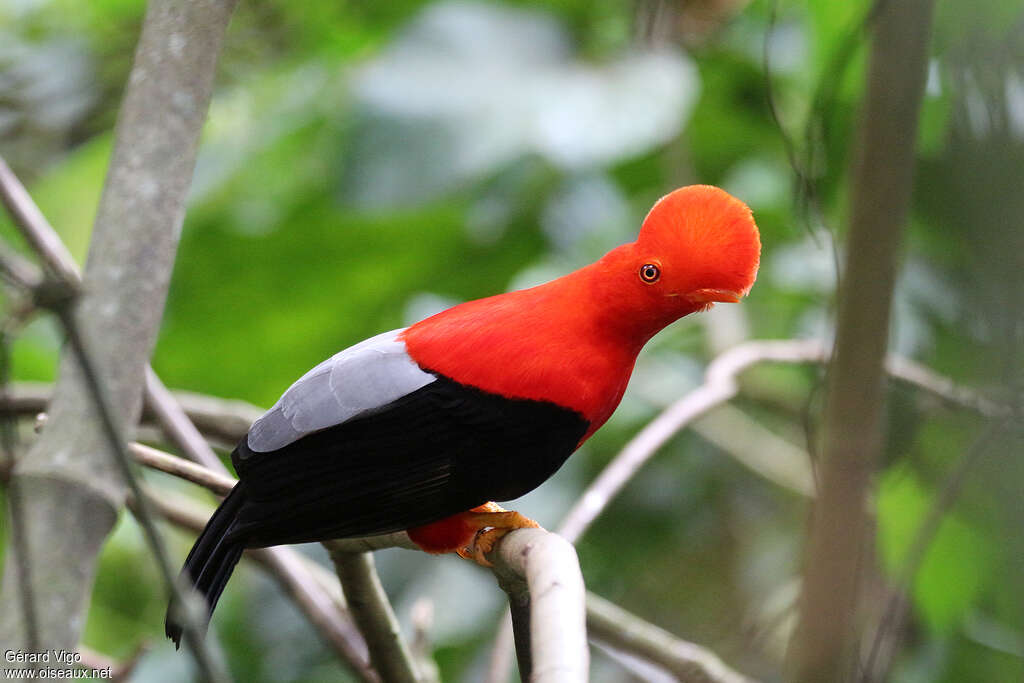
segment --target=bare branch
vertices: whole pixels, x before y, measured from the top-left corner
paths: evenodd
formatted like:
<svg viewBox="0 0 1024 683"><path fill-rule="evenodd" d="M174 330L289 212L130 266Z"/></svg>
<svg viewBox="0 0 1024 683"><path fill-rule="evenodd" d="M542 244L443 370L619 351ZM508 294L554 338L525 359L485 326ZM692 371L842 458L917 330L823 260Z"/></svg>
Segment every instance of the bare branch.
<svg viewBox="0 0 1024 683"><path fill-rule="evenodd" d="M245 403L183 393L192 406L191 411L185 411L148 364L145 370L145 400L147 408L161 425L164 431L191 459L226 475L227 471L194 424L193 419L231 444L244 436L250 424L261 414L260 410ZM366 658L358 653L364 649L360 637L345 620L332 613L323 583L310 583L310 576L295 560L293 551L282 548L264 549L266 566L279 573L278 580L297 599L311 621L320 628L325 638L354 670L365 677ZM44 259L77 285L81 282L80 272L60 238L48 223L14 174L8 170L0 176L4 197L11 197L12 213L27 240L37 248ZM30 384L29 395L20 397L3 396L4 408L20 413L42 411L49 402L49 388ZM38 285L35 266L12 254L12 276L18 276L22 285ZM179 467L176 458L163 463ZM349 647L352 640L357 646Z"/></svg>
<svg viewBox="0 0 1024 683"><path fill-rule="evenodd" d="M571 544L559 536L541 529L519 529L504 536L487 557L494 565L494 570L501 586L509 595L513 616L529 614L528 638L529 648L517 641L517 651L530 653L532 661L520 671L522 679L537 683L582 683L588 679L589 661L586 633L583 581L575 551Z"/></svg>
<svg viewBox="0 0 1024 683"><path fill-rule="evenodd" d="M195 483L221 496L227 495L238 481L226 474L221 474L213 470L151 447L133 442L130 446L131 454L136 461L144 465Z"/></svg>
<svg viewBox="0 0 1024 683"><path fill-rule="evenodd" d="M36 265L8 247L5 243L0 243L0 274L7 282L15 287L25 291L33 291L43 283L43 274ZM0 156L0 164L3 164L3 160Z"/></svg>
<svg viewBox="0 0 1024 683"><path fill-rule="evenodd" d="M208 443L151 367L147 365L145 372L145 405L154 415L164 431L182 450L189 459L217 471L227 472L225 468Z"/></svg>
<svg viewBox="0 0 1024 683"><path fill-rule="evenodd" d="M387 683L417 683L418 679L411 653L404 641L396 618L375 569L372 552L348 552L330 542L325 542L325 546L328 550L343 588L349 608L365 639L373 666Z"/></svg>
<svg viewBox="0 0 1024 683"><path fill-rule="evenodd" d="M707 382L732 381L748 367L761 362L823 363L828 359L829 350L822 343L811 340L797 341L754 341L735 347L709 366ZM887 359L887 369L893 377L939 397L954 405L974 410L988 417L1008 414L1009 408L986 398L974 390L957 385L951 380L906 358L890 355ZM174 395L180 402L189 416L217 438L234 441L244 436L252 420L261 414L260 409L241 402L176 391ZM720 403L716 408L693 422L694 428L756 471L779 484L806 494L807 474L802 474L797 458L800 454L792 447L775 449L788 455L781 461L789 464L783 468L778 462L765 463L765 457L752 461L734 444L736 434L724 435L719 413L725 409ZM0 396L0 411L32 416L45 408L49 393L48 386L29 383L13 385L7 396ZM341 541L354 550L367 550L397 546L414 547L405 534ZM191 476L177 465L178 458L166 454L172 472L215 490L223 491L231 479L218 481L216 476L208 480L201 469ZM506 637L497 637L494 658L500 662L489 669L494 680L504 680L498 672L506 670L511 651L512 640L509 629ZM764 428L744 416L744 431L756 430L759 442L766 436ZM163 470L159 459L149 459L145 463ZM689 423L685 420L677 423L680 430ZM204 524L208 514L193 524ZM737 416L734 412L725 416L734 421ZM274 552L286 549L269 549Z"/></svg>
<svg viewBox="0 0 1024 683"><path fill-rule="evenodd" d="M420 679L424 683L441 683L437 664L433 657L430 633L433 627L434 619L434 608L433 601L426 597L420 597L412 605L410 617L414 634L410 643L410 647Z"/></svg>
<svg viewBox="0 0 1024 683"><path fill-rule="evenodd" d="M254 560L275 579L287 595L291 597L323 639L364 683L379 683L379 677L369 664L367 648L360 633L353 626L336 577L327 570L304 556L284 547L246 549L245 555ZM173 524L196 533L202 532L214 509L186 498L147 488L147 495L160 515ZM161 458L147 458L143 464L164 471L162 466L167 459L178 459L174 456L163 454ZM207 483L222 489L223 483L216 483L216 473L209 471L196 478L196 483ZM168 468L169 473L179 476L186 471L175 466ZM134 444L133 453L140 453Z"/></svg>
<svg viewBox="0 0 1024 683"><path fill-rule="evenodd" d="M582 596L582 580L574 550L559 537L540 530L526 530L539 533L539 538L524 537L521 531L505 536L489 557L511 598L530 605L530 595L537 606L529 620L535 660L540 663L532 681L586 681L586 638L582 620L577 631L574 607L577 589ZM390 547L416 548L404 533L358 539L345 539L326 543L347 586L352 585L348 593L350 608L355 607L357 598L365 602L363 616L357 620L367 638L381 652L374 661L381 666L395 666L395 647L404 647L397 638L397 627L374 572L361 560L355 567L347 561L354 553L361 557L364 551ZM215 491L227 491L233 485L229 480L197 465L172 462L181 459L134 443L132 453L144 464L203 485ZM163 496L154 496L160 512L171 521L198 531L204 527L209 515L168 503ZM405 656L409 668L405 674L390 670L384 680L415 680L411 657ZM583 659L577 657L581 646L584 653ZM584 610L580 596L580 614ZM411 679L396 677L412 675Z"/></svg>
<svg viewBox="0 0 1024 683"><path fill-rule="evenodd" d="M692 427L695 432L746 467L770 482L802 496L812 497L816 494L810 456L807 451L794 445L729 403L723 403L693 422Z"/></svg>
<svg viewBox="0 0 1024 683"><path fill-rule="evenodd" d="M706 671L712 683L730 683L747 680L732 672L712 653L701 647L679 639L592 594L587 594L586 602L587 620L597 637L608 644L661 665L677 674L681 671L691 671L683 681L693 680L694 671ZM214 492L225 493L235 484L229 477L221 476L200 466L184 462L180 458L134 443L131 450L140 463L196 483ZM202 530L213 510L189 500L170 500L167 494L154 492L150 496L163 516L173 523L197 532ZM390 547L416 548L405 532L364 538L335 540L324 544L335 557ZM505 554L530 550L521 544L516 548L507 548L497 557L488 557L499 566L498 571L507 583L503 587L522 605L530 603L525 598L532 589L524 581L523 558L509 559ZM320 581L337 586L329 572L302 556L296 555L296 560L301 563ZM556 554L553 559L539 559L544 550L534 550L535 562L558 564L566 559ZM248 550L246 554L267 567L267 560L260 555L263 551ZM336 593L336 600L343 609L344 600ZM528 634L530 620L528 609L525 613ZM527 546L530 539L523 539Z"/></svg>
<svg viewBox="0 0 1024 683"><path fill-rule="evenodd" d="M826 363L831 350L819 340L803 340L755 340L738 345L716 357L707 367L704 383L675 402L649 423L631 440L587 489L560 524L557 533L574 542L580 537L633 476L667 441L684 428L701 418L707 427L711 411L739 394L738 376L750 367L762 363ZM988 417L1008 416L1010 408L987 398L975 390L958 385L950 379L910 359L894 354L887 354L884 369L894 378L937 396L953 405L972 410ZM808 495L807 480L796 463L797 454L790 452L789 464L755 462L743 458L745 453L728 448L726 453L740 459L741 463L776 483ZM747 425L746 429L764 429L755 424ZM712 428L699 430L708 437Z"/></svg>
<svg viewBox="0 0 1024 683"><path fill-rule="evenodd" d="M557 532L573 543L579 538L642 466L676 433L699 416L734 397L740 390L735 378L740 372L757 363L770 361L781 362L820 362L823 355L821 343L813 340L801 341L758 341L744 343L720 355L709 364L703 384L671 405L641 430L623 449L588 488L562 521Z"/></svg>
<svg viewBox="0 0 1024 683"><path fill-rule="evenodd" d="M149 4L116 131L114 151L97 216L86 276L89 291L73 314L65 301L77 288L77 273L70 259L49 257L60 249L40 239L53 231L29 232L29 242L39 247L59 286L56 297L47 302L62 314L71 344L62 364L61 388L52 407L53 416L41 437L15 467L14 476L23 494L20 513L26 521L31 591L48 598L38 603L39 640L49 647L73 648L77 643L98 549L111 529L127 488L135 486L126 460L108 455L120 433L134 423L139 413L143 368L151 351L162 312L201 129L211 94L217 55L233 4L232 0L189 2L158 0ZM11 184L6 173L3 194L17 222L27 225L46 224L22 188ZM0 598L0 640L15 645L25 642L21 624L13 607L11 580ZM205 678L219 677L193 628L186 632ZM86 356L83 350L94 339L104 339L100 354ZM154 535L154 553L163 560Z"/></svg>
<svg viewBox="0 0 1024 683"><path fill-rule="evenodd" d="M678 638L666 631L645 621L608 601L592 593L588 593L586 601L587 611L587 625L592 639L600 641L614 648L656 663L670 672L682 683L755 683L751 679L730 669L717 655L701 646Z"/></svg>
<svg viewBox="0 0 1024 683"><path fill-rule="evenodd" d="M318 566L292 551L284 552L285 548L266 548L247 551L276 578L284 590L297 604L318 631L351 668L361 680L367 683L378 683L381 679L368 660L366 645L362 636L352 625L340 596L332 600L325 590L314 590L317 586L299 577L311 575L310 567Z"/></svg>
<svg viewBox="0 0 1024 683"><path fill-rule="evenodd" d="M23 185L3 159L0 157L0 199L14 220L15 225L44 262L51 274L61 282L80 283L81 279L78 267L71 255L55 231L50 225Z"/></svg>
<svg viewBox="0 0 1024 683"><path fill-rule="evenodd" d="M351 622L351 618L334 581L317 580L310 573L310 563L302 563L294 551L281 547L255 550L262 564L270 571L335 651L363 681L375 681L378 677L367 661L367 644ZM133 447L137 459L150 461L152 466L191 480L225 496L236 483L197 428L151 368L147 368L146 384L148 405L164 429L191 459L224 474L211 478L207 468L186 463L180 459L137 444ZM180 469L183 463L190 468Z"/></svg>
<svg viewBox="0 0 1024 683"><path fill-rule="evenodd" d="M883 3L875 22L856 162L851 173L850 225L843 286L840 291L835 356L829 372L819 492L812 517L798 621L788 657L795 683L843 680L854 655L855 614L860 592L860 571L867 532L865 506L882 439L881 416L884 397L884 363L889 329L891 300L900 250L901 237L910 200L918 115L924 89L933 0Z"/></svg>

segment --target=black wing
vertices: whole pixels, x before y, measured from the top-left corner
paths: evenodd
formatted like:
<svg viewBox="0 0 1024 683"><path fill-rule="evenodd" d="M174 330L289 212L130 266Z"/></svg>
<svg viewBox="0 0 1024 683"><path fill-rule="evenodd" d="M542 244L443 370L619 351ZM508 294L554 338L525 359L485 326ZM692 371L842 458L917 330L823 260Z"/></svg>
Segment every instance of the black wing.
<svg viewBox="0 0 1024 683"><path fill-rule="evenodd" d="M504 398L443 377L366 415L308 435L277 450L265 453L250 451L245 438L231 455L247 497L229 534L252 547L381 534L430 523L487 502L513 499L530 491L552 475L573 451L589 425L578 412L547 402Z"/></svg>

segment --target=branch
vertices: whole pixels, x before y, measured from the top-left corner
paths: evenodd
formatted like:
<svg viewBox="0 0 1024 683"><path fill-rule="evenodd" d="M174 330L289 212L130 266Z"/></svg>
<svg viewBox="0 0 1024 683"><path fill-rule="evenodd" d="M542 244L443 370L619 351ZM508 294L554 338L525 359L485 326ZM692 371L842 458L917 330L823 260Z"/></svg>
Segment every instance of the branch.
<svg viewBox="0 0 1024 683"><path fill-rule="evenodd" d="M737 375L749 367L760 362L820 362L823 357L823 344L814 340L801 341L757 341L741 344L715 358L707 367L704 383L668 407L637 434L601 473L567 514L558 528L558 533L571 542L575 542L580 537L635 474L664 444L684 427L711 409L726 402L738 394Z"/></svg>
<svg viewBox="0 0 1024 683"><path fill-rule="evenodd" d="M749 678L732 670L716 655L702 646L679 639L670 633L641 619L593 593L588 593L586 601L587 609L587 624L591 637L614 648L653 662L666 669L683 683L755 683Z"/></svg>
<svg viewBox="0 0 1024 683"><path fill-rule="evenodd" d="M749 368L760 363L826 363L830 356L830 348L818 339L802 340L755 340L738 345L716 357L708 365L703 384L677 400L637 433L585 491L558 527L558 534L575 543L643 465L666 443L680 431L700 418L711 420L709 413L739 394L738 376ZM1011 414L1011 407L992 400L973 389L959 385L952 380L908 358L889 353L885 360L885 371L892 377L938 397L949 404L974 411L991 419ZM726 453L739 459L741 463L770 480L800 493L813 496L813 491L807 489L808 476L797 469L795 455L790 451L788 463L773 463L761 458L754 462L744 458L746 453L727 448ZM700 432L716 441L715 428L706 423ZM746 425L746 429L764 429L755 423Z"/></svg>
<svg viewBox="0 0 1024 683"><path fill-rule="evenodd" d="M529 596L533 596L534 609L526 611L533 647L521 651L535 653L534 681L586 681L587 661L585 627L580 623L577 630L575 605L578 591L582 596L582 576L572 547L554 534L533 529L515 532L504 537L490 556L503 587L517 604L530 604ZM403 532L387 535L325 542L345 583L349 604L365 635L374 662L381 667L385 680L417 680L409 652L398 639L396 622L371 566L362 559L367 551L391 547L416 548ZM171 455L134 443L131 454L142 464L194 482L217 492L225 493L235 484L231 479ZM210 515L171 504L163 496L154 496L159 511L172 522L199 531ZM579 613L583 613L581 596Z"/></svg>
<svg viewBox="0 0 1024 683"><path fill-rule="evenodd" d="M924 90L933 0L909 0L883 4L874 26L857 160L851 174L851 210L844 282L840 291L835 356L830 368L824 423L819 494L812 516L798 621L787 659L796 683L844 679L854 655L855 614L861 587L860 569L867 532L866 503L878 453L883 442L881 418L884 399L884 363L890 323L890 311L902 233L911 197L914 148L920 104Z"/></svg>
<svg viewBox="0 0 1024 683"><path fill-rule="evenodd" d="M111 442L137 419L143 368L151 351L162 312L201 127L210 98L217 55L233 2L151 2L145 18L116 131L114 152L97 215L85 281L89 291L74 314L65 308L71 347L62 364L60 386L47 429L14 470L13 484L22 492L18 511L28 531L24 556L7 567L31 567L31 591L48 599L38 601L38 640L50 648L72 649L77 643L97 554L116 518L116 512L133 481L125 460L110 458ZM49 303L59 305L78 288L75 270L69 259L47 258L57 249L31 237L28 241L39 248L59 287L59 296ZM11 184L9 172L3 176L4 198L19 225L45 223L21 188ZM3 582L8 588L0 597L0 640L15 645L26 642L14 605L10 580ZM205 678L219 677L195 632L188 635ZM80 365L93 339L105 339L94 369ZM160 558L160 547L153 536L154 552Z"/></svg>
<svg viewBox="0 0 1024 683"><path fill-rule="evenodd" d="M586 600L587 622L599 639L619 649L654 662L676 673L690 671L684 682L694 681L693 672L705 671L713 683L730 683L748 680L739 678L712 653L700 646L686 642L588 592ZM234 485L235 480L155 449L132 443L132 453L139 463L200 485L216 493L224 494ZM182 498L172 500L168 494L152 492L150 496L161 515L176 525L199 533L204 527L213 509ZM334 540L324 544L334 554L348 555L393 547L416 549L406 533L398 533L362 538ZM306 567L317 580L327 584L341 609L345 609L345 602L337 588L337 583L327 570L303 556L295 554L295 559ZM502 560L488 557L513 574L511 595L522 598L524 571L517 568L518 561ZM261 555L265 550L250 550L245 553L268 569L272 569ZM527 614L523 624L528 625L530 620Z"/></svg>
<svg viewBox="0 0 1024 683"><path fill-rule="evenodd" d="M57 234L6 162L0 157L0 199L10 214L15 224L34 250L42 259L51 275L61 282L80 283L81 277L77 264Z"/></svg>
<svg viewBox="0 0 1024 683"><path fill-rule="evenodd" d="M571 683L588 681L589 653L587 642L583 580L575 550L570 543L556 534L540 529L519 529L502 537L486 558L494 564L494 571L502 588L508 593L513 617L522 680L534 683Z"/></svg>
<svg viewBox="0 0 1024 683"><path fill-rule="evenodd" d="M361 635L353 626L336 577L317 563L289 548L275 547L245 550L245 556L253 560L273 577L282 589L296 604L324 640L361 680L367 683L379 683L380 679L369 664L366 645ZM157 512L170 523L197 534L202 531L213 512L213 507L199 504L192 500L149 488L147 494ZM174 460L179 458L162 453L163 457L139 459L142 464L163 471L164 458ZM208 472L190 480L221 488L222 484L216 482L215 473ZM188 471L172 465L167 471L178 476ZM133 444L133 453L137 456L142 452Z"/></svg>
<svg viewBox="0 0 1024 683"><path fill-rule="evenodd" d="M328 550L340 581L350 610L366 641L373 666L387 683L417 683L418 679L411 653L401 636L399 625L375 569L372 552L351 552L343 549L344 545L327 542L323 544Z"/></svg>
<svg viewBox="0 0 1024 683"><path fill-rule="evenodd" d="M309 619L347 664L365 680L375 680L375 674L367 669L365 647L359 634L334 608L324 586L313 581L291 550L283 548L269 548L259 552L264 562L287 592L294 597ZM0 184L3 198L25 237L37 250L53 271L60 273L76 286L81 284L81 275L61 239L49 224L18 179L0 159ZM148 364L145 369L145 406L168 436L191 459L213 469L214 481L218 472L223 486L228 472L189 416ZM257 408L241 403L200 398L191 401L195 417L206 426L219 426L232 444L246 434L249 425L261 414ZM9 407L17 411L41 412L49 401L49 388L37 387L28 396L11 400ZM35 266L12 252L10 262L12 276L20 280L19 284L37 286L42 279L34 273ZM184 469L188 463L136 444L136 459L161 458L164 465ZM225 417L226 405L232 413ZM192 471L192 476L207 476L202 474ZM9 400L5 391L2 399Z"/></svg>

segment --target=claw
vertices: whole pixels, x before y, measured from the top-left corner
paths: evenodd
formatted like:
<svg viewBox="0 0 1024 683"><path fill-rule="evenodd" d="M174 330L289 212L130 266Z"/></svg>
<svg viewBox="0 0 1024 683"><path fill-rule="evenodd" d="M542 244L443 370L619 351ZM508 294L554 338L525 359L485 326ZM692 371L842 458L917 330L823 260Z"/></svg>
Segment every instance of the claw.
<svg viewBox="0 0 1024 683"><path fill-rule="evenodd" d="M506 510L496 504L491 502L477 508L465 514L467 521L474 525L479 525L476 533L471 544L456 551L459 555L465 559L473 561L483 567L490 568L494 566L485 556L493 550L497 542L511 531L521 528L540 528L536 522L515 511Z"/></svg>

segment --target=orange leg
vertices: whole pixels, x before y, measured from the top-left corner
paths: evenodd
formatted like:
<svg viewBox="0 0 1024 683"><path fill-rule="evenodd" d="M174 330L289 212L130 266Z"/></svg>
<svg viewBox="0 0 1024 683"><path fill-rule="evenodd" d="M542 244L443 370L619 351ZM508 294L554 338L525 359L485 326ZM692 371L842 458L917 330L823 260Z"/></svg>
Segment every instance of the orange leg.
<svg viewBox="0 0 1024 683"><path fill-rule="evenodd" d="M463 558L472 560L484 567L492 566L485 556L499 539L514 529L540 527L537 523L515 511L506 510L493 501L431 524L407 530L410 538L426 552L435 553L457 552Z"/></svg>

